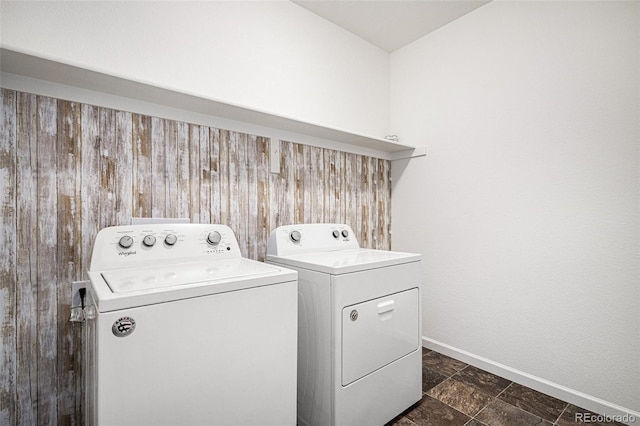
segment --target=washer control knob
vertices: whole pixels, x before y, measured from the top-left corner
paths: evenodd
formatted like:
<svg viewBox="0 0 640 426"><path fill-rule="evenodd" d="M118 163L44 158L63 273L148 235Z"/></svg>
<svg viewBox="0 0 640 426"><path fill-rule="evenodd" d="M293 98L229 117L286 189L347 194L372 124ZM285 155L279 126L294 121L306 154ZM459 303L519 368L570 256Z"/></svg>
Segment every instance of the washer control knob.
<svg viewBox="0 0 640 426"><path fill-rule="evenodd" d="M299 231L295 230L290 233L290 238L292 242L296 243L300 242L301 238L301 234Z"/></svg>
<svg viewBox="0 0 640 426"><path fill-rule="evenodd" d="M349 234L348 230L342 230L342 232L341 233L344 238L346 238L350 235Z"/></svg>
<svg viewBox="0 0 640 426"><path fill-rule="evenodd" d="M177 242L177 238L175 234L167 234L164 241L166 245L172 246Z"/></svg>
<svg viewBox="0 0 640 426"><path fill-rule="evenodd" d="M338 230L334 230L332 233L333 237L336 239L338 239L340 235L340 232Z"/></svg>
<svg viewBox="0 0 640 426"><path fill-rule="evenodd" d="M130 248L133 244L133 238L127 235L121 237L118 244L119 244L120 247L126 249Z"/></svg>
<svg viewBox="0 0 640 426"><path fill-rule="evenodd" d="M217 245L220 243L221 239L221 234L217 231L213 231L208 234L207 239L207 243L211 244L212 245Z"/></svg>
<svg viewBox="0 0 640 426"><path fill-rule="evenodd" d="M151 235L146 235L143 240L142 242L144 246L149 247L151 247L156 244L156 240L155 236Z"/></svg>

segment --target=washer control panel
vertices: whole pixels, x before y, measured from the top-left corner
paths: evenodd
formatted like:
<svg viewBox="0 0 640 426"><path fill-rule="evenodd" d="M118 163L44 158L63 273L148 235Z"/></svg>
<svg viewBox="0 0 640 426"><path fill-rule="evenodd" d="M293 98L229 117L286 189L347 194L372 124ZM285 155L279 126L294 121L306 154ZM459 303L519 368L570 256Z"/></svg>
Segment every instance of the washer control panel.
<svg viewBox="0 0 640 426"><path fill-rule="evenodd" d="M225 225L207 224L183 224L154 224L115 226L102 229L96 237L89 271L136 267L211 260L237 258L241 257L240 249L233 231Z"/></svg>
<svg viewBox="0 0 640 426"><path fill-rule="evenodd" d="M268 244L267 253L275 255L299 254L314 251L324 251L347 250L360 248L358 242L354 235L353 231L347 224L299 224L279 227L271 233Z"/></svg>

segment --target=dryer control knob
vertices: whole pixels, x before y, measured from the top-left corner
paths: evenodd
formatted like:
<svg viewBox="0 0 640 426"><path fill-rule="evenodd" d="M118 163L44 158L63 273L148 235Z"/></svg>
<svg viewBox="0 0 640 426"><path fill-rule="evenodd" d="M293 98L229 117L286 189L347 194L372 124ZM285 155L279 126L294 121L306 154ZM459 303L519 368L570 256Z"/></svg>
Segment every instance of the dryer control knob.
<svg viewBox="0 0 640 426"><path fill-rule="evenodd" d="M172 234L167 234L164 241L166 245L172 246L177 242L177 238L176 235Z"/></svg>
<svg viewBox="0 0 640 426"><path fill-rule="evenodd" d="M290 233L290 238L292 242L296 243L300 241L301 239L301 234L299 231L295 230Z"/></svg>
<svg viewBox="0 0 640 426"><path fill-rule="evenodd" d="M217 245L220 243L221 239L221 234L217 231L213 231L208 234L207 238L207 242L212 245Z"/></svg>
<svg viewBox="0 0 640 426"><path fill-rule="evenodd" d="M147 247L151 247L156 243L156 239L155 236L151 235L146 235L143 240L143 245Z"/></svg>
<svg viewBox="0 0 640 426"><path fill-rule="evenodd" d="M341 233L337 230L334 230L332 233L333 237L337 239L339 238L340 234Z"/></svg>
<svg viewBox="0 0 640 426"><path fill-rule="evenodd" d="M130 248L133 244L133 238L127 235L121 237L118 244L119 244L120 247L125 249Z"/></svg>
<svg viewBox="0 0 640 426"><path fill-rule="evenodd" d="M345 239L346 238L349 236L349 232L346 230L342 230L342 235Z"/></svg>

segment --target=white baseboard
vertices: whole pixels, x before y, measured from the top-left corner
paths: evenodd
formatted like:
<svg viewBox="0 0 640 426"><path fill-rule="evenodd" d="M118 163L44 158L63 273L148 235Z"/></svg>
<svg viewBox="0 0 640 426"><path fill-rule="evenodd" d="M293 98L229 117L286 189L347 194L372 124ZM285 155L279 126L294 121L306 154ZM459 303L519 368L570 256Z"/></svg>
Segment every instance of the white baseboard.
<svg viewBox="0 0 640 426"><path fill-rule="evenodd" d="M502 377L543 393L604 416L613 416L624 419L623 423L631 425L640 425L640 412L635 411L600 399L532 375L443 343L423 336L422 342L423 347L433 350Z"/></svg>

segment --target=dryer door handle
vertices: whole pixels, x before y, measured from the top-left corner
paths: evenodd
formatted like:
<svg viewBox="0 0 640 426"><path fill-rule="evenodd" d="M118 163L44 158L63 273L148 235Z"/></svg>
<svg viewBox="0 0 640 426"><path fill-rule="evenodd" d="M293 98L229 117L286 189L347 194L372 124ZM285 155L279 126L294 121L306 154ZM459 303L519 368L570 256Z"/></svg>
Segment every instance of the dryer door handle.
<svg viewBox="0 0 640 426"><path fill-rule="evenodd" d="M383 302L382 302L377 305L378 313L379 314L381 314L392 311L395 307L395 303L394 299Z"/></svg>

